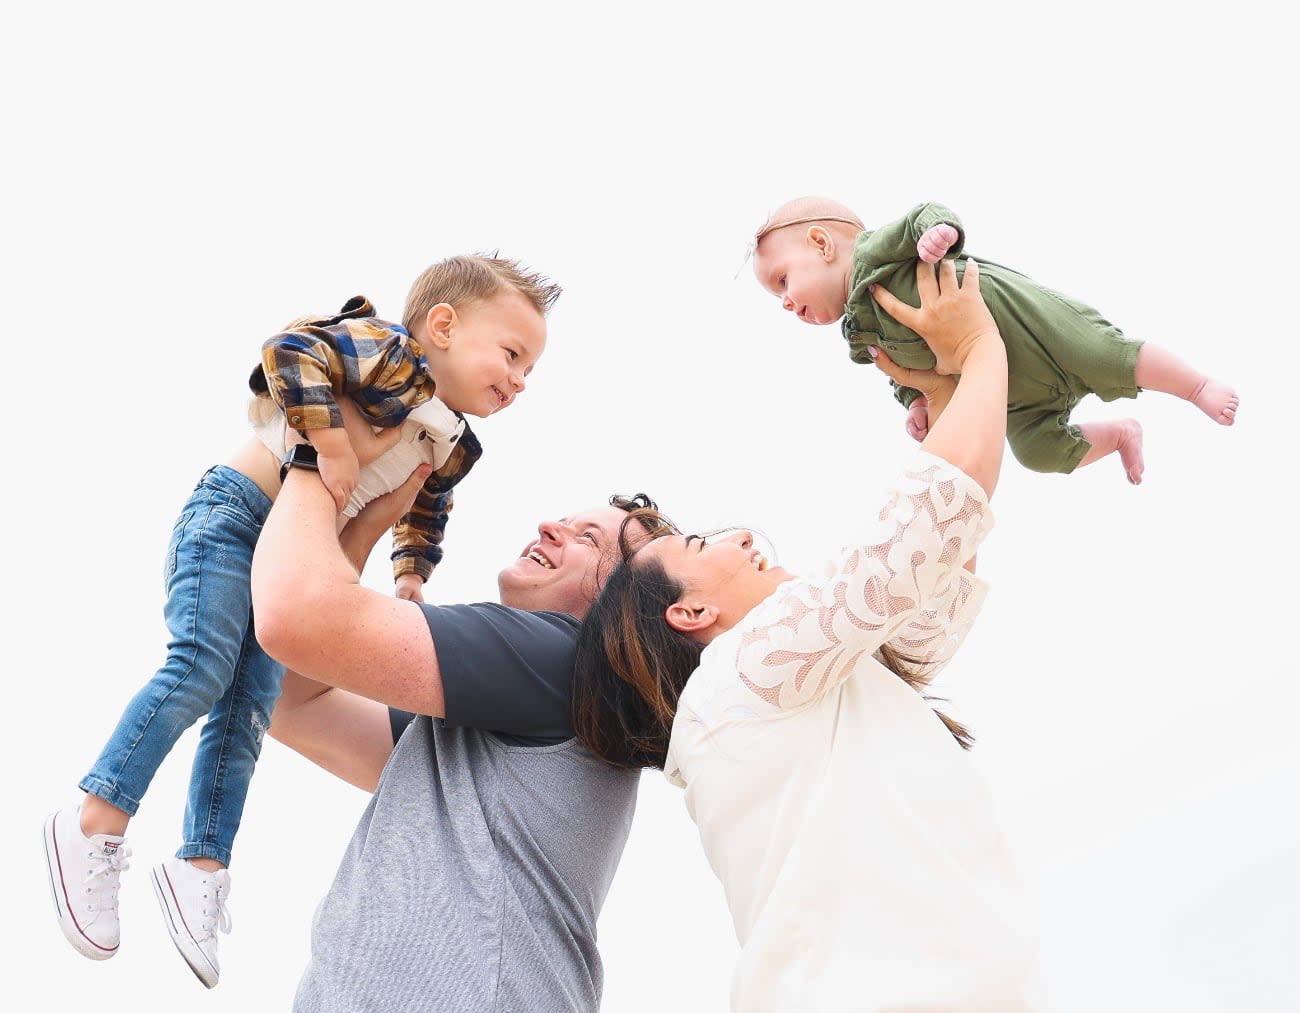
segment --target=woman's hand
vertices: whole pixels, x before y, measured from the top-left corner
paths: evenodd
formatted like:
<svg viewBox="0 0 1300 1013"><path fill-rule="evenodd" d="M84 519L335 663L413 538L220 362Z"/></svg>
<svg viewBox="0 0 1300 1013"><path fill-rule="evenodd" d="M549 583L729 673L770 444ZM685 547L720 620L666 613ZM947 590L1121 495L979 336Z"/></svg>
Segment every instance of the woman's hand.
<svg viewBox="0 0 1300 1013"><path fill-rule="evenodd" d="M936 356L936 372L941 375L959 374L972 349L980 342L990 337L1001 340L997 327L979 292L979 270L975 261L968 259L962 285L958 285L955 260L944 260L935 268L919 261L917 265L917 284L922 307L914 308L902 302L880 286L873 286L871 293L876 302L891 316L920 335Z"/></svg>
<svg viewBox="0 0 1300 1013"><path fill-rule="evenodd" d="M883 350L876 349L874 364L900 385L920 391L921 397L916 399L909 410L908 432L918 441L923 440L947 406L957 385L955 377L940 374L933 370L920 370L903 367L893 362ZM912 410L920 403L920 410L914 414ZM924 429L917 424L924 418Z"/></svg>

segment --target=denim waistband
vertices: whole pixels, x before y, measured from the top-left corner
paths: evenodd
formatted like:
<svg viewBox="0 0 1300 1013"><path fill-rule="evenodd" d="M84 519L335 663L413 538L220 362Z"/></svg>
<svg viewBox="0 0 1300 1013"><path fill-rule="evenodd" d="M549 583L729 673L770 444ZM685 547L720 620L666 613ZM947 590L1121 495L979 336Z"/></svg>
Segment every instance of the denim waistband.
<svg viewBox="0 0 1300 1013"><path fill-rule="evenodd" d="M196 485L196 490L203 487L213 499L239 503L260 523L264 523L273 503L255 482L240 472L226 465L216 465L207 470Z"/></svg>

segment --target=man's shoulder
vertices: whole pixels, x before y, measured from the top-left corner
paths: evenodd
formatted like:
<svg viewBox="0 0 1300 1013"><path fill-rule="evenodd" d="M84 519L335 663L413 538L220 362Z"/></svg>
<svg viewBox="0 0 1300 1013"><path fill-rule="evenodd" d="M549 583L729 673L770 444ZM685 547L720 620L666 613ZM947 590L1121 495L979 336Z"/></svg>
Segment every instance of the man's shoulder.
<svg viewBox="0 0 1300 1013"><path fill-rule="evenodd" d="M433 605L427 603L422 606L426 614L443 615L449 619L462 618L472 618L495 624L530 626L539 625L559 629L577 631L580 626L580 620L568 613L546 610L525 610L495 602L484 601L473 603Z"/></svg>

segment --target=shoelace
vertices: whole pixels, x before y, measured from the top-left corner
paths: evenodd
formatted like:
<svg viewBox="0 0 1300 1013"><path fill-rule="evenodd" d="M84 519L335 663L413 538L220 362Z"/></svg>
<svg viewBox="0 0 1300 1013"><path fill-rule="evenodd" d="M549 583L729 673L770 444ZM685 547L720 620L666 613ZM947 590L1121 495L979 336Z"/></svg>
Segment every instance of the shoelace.
<svg viewBox="0 0 1300 1013"><path fill-rule="evenodd" d="M104 887L112 883L114 887L109 894L108 911L116 910L118 881L112 878L114 874L118 876L130 866L128 861L132 850L120 844L112 854L97 850L91 850L87 854L91 867L84 880L86 894L102 893ZM95 910L96 905L92 903L87 905L88 910Z"/></svg>
<svg viewBox="0 0 1300 1013"><path fill-rule="evenodd" d="M215 935L217 929L226 934L230 934L233 920L227 906L227 896L229 892L229 884L212 878L206 878L203 883L205 890L203 896L204 904L201 909L202 921L199 938L206 939Z"/></svg>

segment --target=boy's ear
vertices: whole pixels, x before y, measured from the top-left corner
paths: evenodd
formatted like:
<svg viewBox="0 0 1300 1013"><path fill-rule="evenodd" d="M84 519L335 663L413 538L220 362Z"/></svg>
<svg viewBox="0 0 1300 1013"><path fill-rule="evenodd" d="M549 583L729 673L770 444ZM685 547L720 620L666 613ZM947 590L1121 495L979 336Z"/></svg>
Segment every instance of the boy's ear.
<svg viewBox="0 0 1300 1013"><path fill-rule="evenodd" d="M425 320L428 339L433 346L444 350L450 345L453 330L457 322L457 317L454 309L449 303L439 303L431 308L428 312Z"/></svg>
<svg viewBox="0 0 1300 1013"><path fill-rule="evenodd" d="M720 611L716 606L700 603L679 601L668 606L665 612L665 618L671 628L689 636L697 635L707 630L717 622Z"/></svg>
<svg viewBox="0 0 1300 1013"><path fill-rule="evenodd" d="M828 262L833 260L835 253L835 238L827 229L818 225L813 225L808 229L807 236L808 242L816 248L820 256Z"/></svg>

